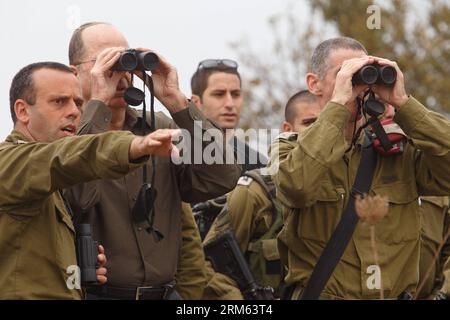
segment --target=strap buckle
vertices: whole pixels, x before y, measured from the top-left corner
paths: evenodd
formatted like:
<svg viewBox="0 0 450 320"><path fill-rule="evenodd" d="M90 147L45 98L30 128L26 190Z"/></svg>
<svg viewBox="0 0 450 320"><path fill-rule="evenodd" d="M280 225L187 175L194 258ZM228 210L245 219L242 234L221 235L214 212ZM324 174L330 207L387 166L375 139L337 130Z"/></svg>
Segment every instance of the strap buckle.
<svg viewBox="0 0 450 320"><path fill-rule="evenodd" d="M169 285L162 285L164 286L160 286L156 287L155 286L137 287L136 290L136 294L135 299L137 300L141 300L142 296L148 292L152 292L161 296L158 298L162 300L166 299L169 293L173 288L173 286Z"/></svg>

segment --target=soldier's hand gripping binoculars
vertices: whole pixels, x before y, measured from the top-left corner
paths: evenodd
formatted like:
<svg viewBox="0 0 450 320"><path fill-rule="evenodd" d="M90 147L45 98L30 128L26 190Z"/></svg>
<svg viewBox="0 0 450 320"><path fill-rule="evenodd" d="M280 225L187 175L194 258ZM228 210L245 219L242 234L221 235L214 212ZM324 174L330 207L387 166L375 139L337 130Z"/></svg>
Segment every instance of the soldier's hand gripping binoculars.
<svg viewBox="0 0 450 320"><path fill-rule="evenodd" d="M381 65L374 63L373 64L365 65L354 74L352 78L352 85L359 85L363 84L370 85L376 84L381 85L390 86L394 84L396 80L397 73L395 68L391 66L385 65Z"/></svg>

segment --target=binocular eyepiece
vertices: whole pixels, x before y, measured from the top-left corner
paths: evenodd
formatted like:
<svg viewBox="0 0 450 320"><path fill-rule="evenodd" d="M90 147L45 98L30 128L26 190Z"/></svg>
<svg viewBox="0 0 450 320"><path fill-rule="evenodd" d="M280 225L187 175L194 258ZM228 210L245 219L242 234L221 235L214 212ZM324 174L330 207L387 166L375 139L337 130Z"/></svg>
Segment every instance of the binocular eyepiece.
<svg viewBox="0 0 450 320"><path fill-rule="evenodd" d="M135 70L144 71L149 71L153 70L158 67L159 63L159 59L157 55L151 52L141 52L134 49L129 49L122 52L118 60L111 69L113 71L128 71L130 72Z"/></svg>
<svg viewBox="0 0 450 320"><path fill-rule="evenodd" d="M390 86L394 84L396 80L397 73L394 67L386 65L381 65L374 63L373 64L365 65L354 74L352 80L353 85L359 85L363 84L370 85L377 84L381 85Z"/></svg>

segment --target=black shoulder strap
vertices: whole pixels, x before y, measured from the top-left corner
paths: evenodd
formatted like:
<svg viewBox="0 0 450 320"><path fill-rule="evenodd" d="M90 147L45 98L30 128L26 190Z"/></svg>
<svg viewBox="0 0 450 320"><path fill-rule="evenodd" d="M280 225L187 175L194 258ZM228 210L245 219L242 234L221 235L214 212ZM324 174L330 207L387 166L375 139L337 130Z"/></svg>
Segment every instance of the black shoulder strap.
<svg viewBox="0 0 450 320"><path fill-rule="evenodd" d="M345 210L342 215L341 219L329 240L320 257L312 273L305 289L300 299L303 300L314 300L318 299L322 291L340 260L354 232L358 221L358 217L355 210L355 198L357 194L361 195L369 192L372 182L377 161L377 155L366 133L363 146L361 159L353 186L351 192L349 201Z"/></svg>
<svg viewBox="0 0 450 320"><path fill-rule="evenodd" d="M252 170L244 172L243 176L247 176L251 178L257 182L264 190L266 193L271 199L275 197L275 186L271 179L271 177L269 176L262 175L259 169L255 169L257 170Z"/></svg>

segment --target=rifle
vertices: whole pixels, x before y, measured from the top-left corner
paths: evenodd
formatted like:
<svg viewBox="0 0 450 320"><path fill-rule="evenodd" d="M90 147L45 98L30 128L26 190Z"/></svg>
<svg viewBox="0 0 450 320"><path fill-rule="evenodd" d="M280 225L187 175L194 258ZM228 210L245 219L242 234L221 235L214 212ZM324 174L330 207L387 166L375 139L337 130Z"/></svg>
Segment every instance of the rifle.
<svg viewBox="0 0 450 320"><path fill-rule="evenodd" d="M210 228L214 220L224 207L227 199L227 194L220 197L203 202L195 204L192 208L193 215L199 229L200 235L202 240L204 239Z"/></svg>
<svg viewBox="0 0 450 320"><path fill-rule="evenodd" d="M215 271L225 274L234 280L238 285L243 295L246 300L274 300L274 290L270 286L266 287L261 287L257 285L253 276L239 247L232 231L228 230L213 240L205 244L204 248L206 259L210 261Z"/></svg>

